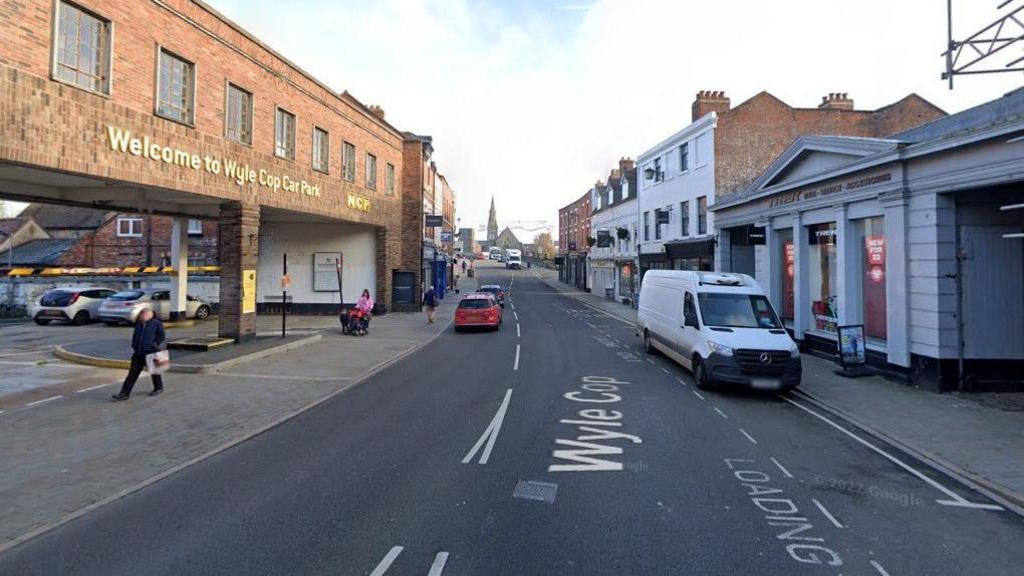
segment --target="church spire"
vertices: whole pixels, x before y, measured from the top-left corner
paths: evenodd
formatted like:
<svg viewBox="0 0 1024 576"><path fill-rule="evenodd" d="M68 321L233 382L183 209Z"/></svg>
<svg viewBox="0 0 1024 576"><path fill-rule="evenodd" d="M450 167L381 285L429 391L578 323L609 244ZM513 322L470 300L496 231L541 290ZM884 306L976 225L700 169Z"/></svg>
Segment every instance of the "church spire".
<svg viewBox="0 0 1024 576"><path fill-rule="evenodd" d="M494 198L492 195L487 228L487 242L493 242L497 240L498 232L498 228Z"/></svg>

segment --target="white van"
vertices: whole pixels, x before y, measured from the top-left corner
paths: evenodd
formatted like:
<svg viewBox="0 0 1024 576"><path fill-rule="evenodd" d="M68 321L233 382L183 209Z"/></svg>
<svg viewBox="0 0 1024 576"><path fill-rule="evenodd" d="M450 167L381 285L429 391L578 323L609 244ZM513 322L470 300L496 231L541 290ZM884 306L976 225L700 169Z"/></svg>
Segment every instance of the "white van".
<svg viewBox="0 0 1024 576"><path fill-rule="evenodd" d="M760 389L789 390L799 385L802 371L799 351L760 286L751 276L740 274L667 270L650 270L644 275L639 299L638 328L648 352L660 351L692 371L698 387L706 389L716 384L744 385Z"/></svg>
<svg viewBox="0 0 1024 576"><path fill-rule="evenodd" d="M506 267L509 269L521 269L522 265L521 251L517 249L506 249Z"/></svg>

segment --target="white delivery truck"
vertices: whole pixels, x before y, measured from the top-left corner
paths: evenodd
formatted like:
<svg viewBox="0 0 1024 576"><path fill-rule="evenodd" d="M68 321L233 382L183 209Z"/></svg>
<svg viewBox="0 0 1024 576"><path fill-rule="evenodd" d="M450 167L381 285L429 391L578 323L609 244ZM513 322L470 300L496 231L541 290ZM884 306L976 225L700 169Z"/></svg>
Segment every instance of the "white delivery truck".
<svg viewBox="0 0 1024 576"><path fill-rule="evenodd" d="M505 260L507 269L521 269L522 265L522 261L521 250L515 249L506 249Z"/></svg>
<svg viewBox="0 0 1024 576"><path fill-rule="evenodd" d="M638 309L638 329L648 353L659 351L692 371L698 387L706 389L718 384L748 386L759 389L788 390L799 386L802 370L799 348L789 335L759 284L751 276L740 274L666 270L650 270L643 277Z"/></svg>
<svg viewBox="0 0 1024 576"><path fill-rule="evenodd" d="M492 246L489 250L488 256L489 260L500 260L502 255L502 249L497 246Z"/></svg>

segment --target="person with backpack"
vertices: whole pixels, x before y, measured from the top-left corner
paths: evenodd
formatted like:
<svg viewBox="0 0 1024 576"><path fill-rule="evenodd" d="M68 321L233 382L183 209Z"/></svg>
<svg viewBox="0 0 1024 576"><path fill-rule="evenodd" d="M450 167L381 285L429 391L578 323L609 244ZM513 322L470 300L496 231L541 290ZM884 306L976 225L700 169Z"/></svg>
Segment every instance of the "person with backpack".
<svg viewBox="0 0 1024 576"><path fill-rule="evenodd" d="M437 293L434 287L431 285L425 294L423 301L426 308L427 319L428 323L434 323L436 310L439 301Z"/></svg>

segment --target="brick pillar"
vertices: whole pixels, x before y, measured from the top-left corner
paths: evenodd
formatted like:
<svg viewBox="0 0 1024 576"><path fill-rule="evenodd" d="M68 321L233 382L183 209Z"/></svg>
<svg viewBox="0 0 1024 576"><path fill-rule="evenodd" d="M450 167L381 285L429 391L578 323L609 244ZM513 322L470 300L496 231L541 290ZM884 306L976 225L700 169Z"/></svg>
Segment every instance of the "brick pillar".
<svg viewBox="0 0 1024 576"><path fill-rule="evenodd" d="M260 217L259 206L255 203L230 202L221 204L219 223L220 289L219 336L234 339L237 343L253 339L256 333L255 292L254 274L257 268L258 254L258 236ZM243 294L247 274L253 275L249 283L251 294ZM246 295L249 301L250 309L246 309Z"/></svg>
<svg viewBox="0 0 1024 576"><path fill-rule="evenodd" d="M376 232L376 291L375 300L386 306L389 311L393 310L392 294L393 278L393 271L400 268L401 258L401 236L393 232L389 232L386 227L377 227Z"/></svg>

